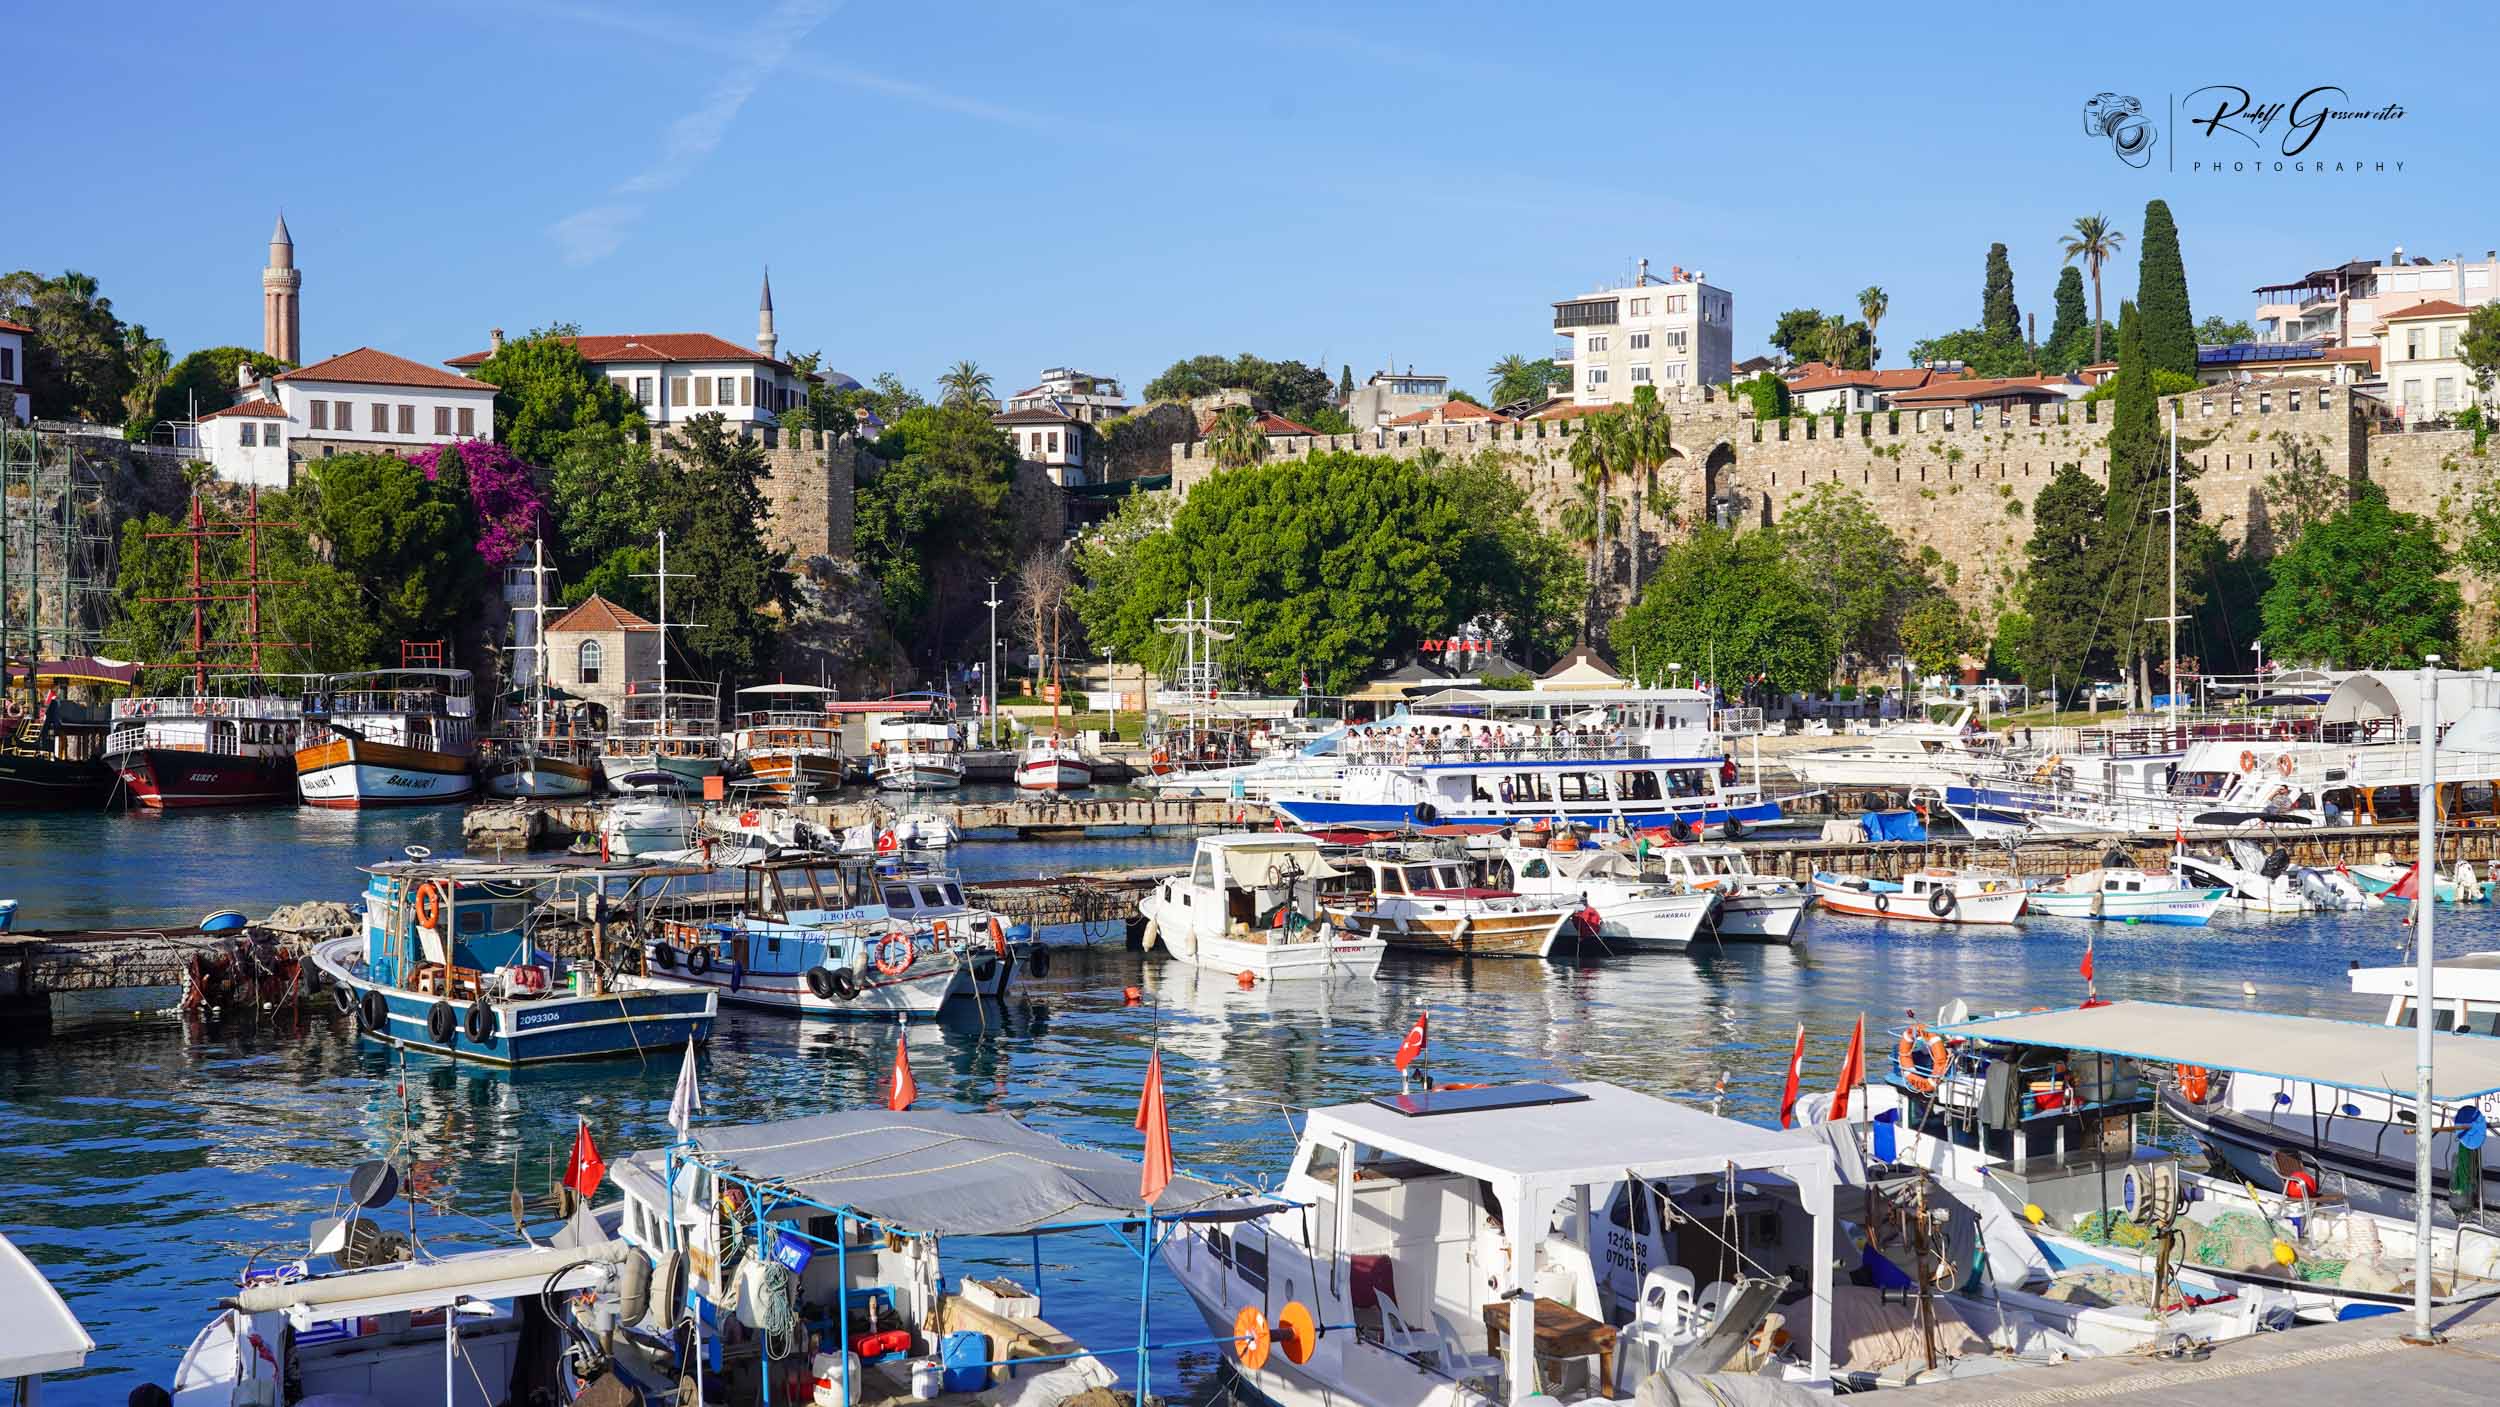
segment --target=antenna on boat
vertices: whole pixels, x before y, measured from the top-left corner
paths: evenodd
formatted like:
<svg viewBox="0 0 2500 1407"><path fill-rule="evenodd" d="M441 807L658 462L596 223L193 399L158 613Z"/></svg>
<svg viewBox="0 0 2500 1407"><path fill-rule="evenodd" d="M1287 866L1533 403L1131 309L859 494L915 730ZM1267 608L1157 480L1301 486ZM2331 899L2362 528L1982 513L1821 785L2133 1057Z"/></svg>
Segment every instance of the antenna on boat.
<svg viewBox="0 0 2500 1407"><path fill-rule="evenodd" d="M637 579L647 579L656 581L657 627L661 633L659 656L659 691L664 697L668 691L668 638L666 633L671 627L667 612L667 581L673 577L687 577L692 574L667 572L667 535L664 528L657 531L657 562L655 572L636 574Z"/></svg>

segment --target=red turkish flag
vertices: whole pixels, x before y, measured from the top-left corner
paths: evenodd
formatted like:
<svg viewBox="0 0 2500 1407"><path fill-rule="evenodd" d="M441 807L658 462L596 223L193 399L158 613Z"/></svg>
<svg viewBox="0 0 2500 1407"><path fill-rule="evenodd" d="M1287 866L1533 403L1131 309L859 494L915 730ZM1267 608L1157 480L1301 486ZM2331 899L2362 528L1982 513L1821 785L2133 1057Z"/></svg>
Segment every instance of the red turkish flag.
<svg viewBox="0 0 2500 1407"><path fill-rule="evenodd" d="M591 1197L604 1176L606 1165L596 1147L585 1120L579 1126L576 1139L563 1184L586 1201Z"/></svg>
<svg viewBox="0 0 2500 1407"><path fill-rule="evenodd" d="M2091 937L2088 934L2086 950L2079 965L2079 973L2089 986L2095 978L2095 964Z"/></svg>
<svg viewBox="0 0 2500 1407"><path fill-rule="evenodd" d="M1145 1150L1140 1183L1140 1198L1151 1206L1172 1180L1174 1169L1165 1104L1163 1072L1158 1049L1151 1053L1135 1125L1145 1133Z"/></svg>
<svg viewBox="0 0 2500 1407"><path fill-rule="evenodd" d="M2393 899L2416 900L2421 894L2421 867L2418 861L2411 866L2400 880L2386 891L2387 897Z"/></svg>
<svg viewBox="0 0 2500 1407"><path fill-rule="evenodd" d="M1421 1012L1402 1040L1394 1057L1394 1066L1402 1073L1424 1054L1428 1043L1428 1012Z"/></svg>
<svg viewBox="0 0 2500 1407"><path fill-rule="evenodd" d="M906 1041L898 1037L885 1103L889 1111L900 1112L907 1111L916 1098L916 1084L909 1064Z"/></svg>
<svg viewBox="0 0 2500 1407"><path fill-rule="evenodd" d="M1797 1027L1780 1106L1780 1126L1784 1129L1793 1126L1793 1111L1799 1092L1801 1068L1806 1042L1806 1029L1801 1022Z"/></svg>
<svg viewBox="0 0 2500 1407"><path fill-rule="evenodd" d="M1853 1030L1850 1047L1845 1054L1830 1118L1843 1121L1847 1116L1851 1090L1864 1080L1864 1017L1861 1013Z"/></svg>

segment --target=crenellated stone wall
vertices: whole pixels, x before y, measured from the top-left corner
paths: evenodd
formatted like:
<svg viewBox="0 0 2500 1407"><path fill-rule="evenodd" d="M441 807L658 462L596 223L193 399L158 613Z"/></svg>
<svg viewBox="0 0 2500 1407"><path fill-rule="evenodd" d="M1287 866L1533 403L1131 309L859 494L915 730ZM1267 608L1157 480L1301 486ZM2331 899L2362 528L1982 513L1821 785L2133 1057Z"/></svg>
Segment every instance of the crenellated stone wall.
<svg viewBox="0 0 2500 1407"><path fill-rule="evenodd" d="M763 487L771 513L765 534L770 545L790 553L794 562L818 555L846 562L853 556L854 518L854 488L858 456L864 452L855 439L814 430L784 430L770 425L747 426L742 433L760 442L770 468Z"/></svg>

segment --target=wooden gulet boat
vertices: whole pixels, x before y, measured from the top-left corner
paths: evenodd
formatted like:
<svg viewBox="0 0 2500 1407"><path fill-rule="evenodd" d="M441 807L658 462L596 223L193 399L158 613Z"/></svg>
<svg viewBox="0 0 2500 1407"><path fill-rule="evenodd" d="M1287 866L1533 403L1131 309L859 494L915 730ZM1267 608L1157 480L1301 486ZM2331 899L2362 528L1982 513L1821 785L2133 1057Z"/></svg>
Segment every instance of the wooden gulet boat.
<svg viewBox="0 0 2500 1407"><path fill-rule="evenodd" d="M304 698L301 742L294 757L301 800L312 806L337 809L454 803L467 799L474 791L475 703L469 671L441 667L441 645L404 644L402 669L331 676L319 682Z"/></svg>
<svg viewBox="0 0 2500 1407"><path fill-rule="evenodd" d="M493 754L485 769L486 790L503 799L571 799L590 795L597 783L596 741L586 705L561 703L550 696L545 577L553 570L544 564L543 543L534 543L536 556L530 569L534 590L533 604L519 609L534 618L533 642L525 648L536 656L528 688L525 714L502 736L493 740Z"/></svg>
<svg viewBox="0 0 2500 1407"><path fill-rule="evenodd" d="M1322 915L1347 933L1379 940L1391 948L1456 956L1546 958L1566 936L1578 938L1580 905L1526 900L1513 891L1482 888L1471 883L1465 862L1442 859L1405 859L1392 856L1361 856L1354 863L1370 872L1371 893L1323 903Z"/></svg>
<svg viewBox="0 0 2500 1407"><path fill-rule="evenodd" d="M806 801L840 788L843 768L840 733L825 711L836 691L814 685L779 683L737 690L733 726L725 745L731 778L751 783L753 788L778 801Z"/></svg>

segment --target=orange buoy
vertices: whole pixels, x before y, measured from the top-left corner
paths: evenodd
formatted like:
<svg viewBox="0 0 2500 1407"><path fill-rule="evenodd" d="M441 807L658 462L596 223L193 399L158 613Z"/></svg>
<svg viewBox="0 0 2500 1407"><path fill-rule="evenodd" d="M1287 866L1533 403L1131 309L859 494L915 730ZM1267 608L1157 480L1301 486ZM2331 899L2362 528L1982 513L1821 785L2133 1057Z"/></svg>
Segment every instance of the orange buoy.
<svg viewBox="0 0 2500 1407"><path fill-rule="evenodd" d="M1134 985L1123 988L1123 998L1125 1006L1135 1006L1140 1004L1142 1000L1142 990Z"/></svg>
<svg viewBox="0 0 2500 1407"><path fill-rule="evenodd" d="M1278 1313L1273 1334L1275 1344L1289 1363L1299 1366L1307 1363L1316 1351L1318 1336L1316 1320L1310 1307L1298 1300L1289 1300Z"/></svg>
<svg viewBox="0 0 2500 1407"><path fill-rule="evenodd" d="M1245 1368L1256 1370L1264 1365L1273 1344L1271 1331L1263 1313L1256 1305L1242 1307L1235 1317L1233 1343L1239 1360Z"/></svg>
<svg viewBox="0 0 2500 1407"><path fill-rule="evenodd" d="M1248 969L1244 969L1237 974L1237 985L1244 990L1249 990L1255 987L1257 980L1256 974Z"/></svg>

